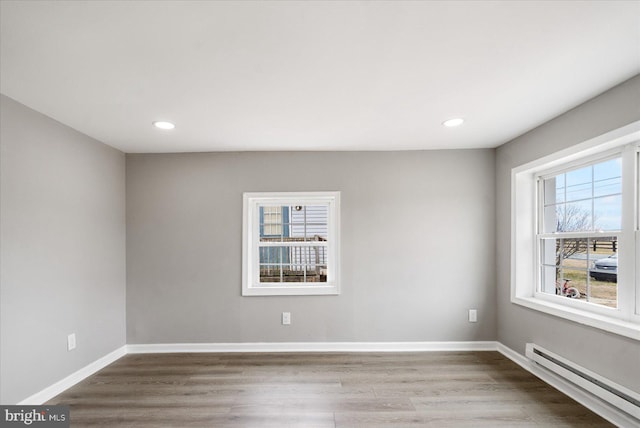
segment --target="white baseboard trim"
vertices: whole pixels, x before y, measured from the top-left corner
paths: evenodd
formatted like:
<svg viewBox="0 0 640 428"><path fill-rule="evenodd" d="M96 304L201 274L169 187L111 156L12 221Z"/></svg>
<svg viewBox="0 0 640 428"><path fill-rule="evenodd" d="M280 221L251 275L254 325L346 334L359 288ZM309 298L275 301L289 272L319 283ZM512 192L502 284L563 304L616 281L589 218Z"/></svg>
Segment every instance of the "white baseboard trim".
<svg viewBox="0 0 640 428"><path fill-rule="evenodd" d="M600 399L594 395L532 361L525 356L498 342L497 343L497 351L537 377L605 419L619 427L624 427L639 426L640 421L623 411Z"/></svg>
<svg viewBox="0 0 640 428"><path fill-rule="evenodd" d="M283 342L263 343L259 342L251 343L183 343L161 344L131 344L126 346L127 352L132 354L145 353L180 353L185 352L192 353L203 352L224 353L247 352L415 352L448 351L496 351L498 342L492 341L470 341L468 342Z"/></svg>
<svg viewBox="0 0 640 428"><path fill-rule="evenodd" d="M126 354L126 346L122 346L106 355L91 363L52 385L32 395L17 403L19 405L41 405L81 381L122 357Z"/></svg>

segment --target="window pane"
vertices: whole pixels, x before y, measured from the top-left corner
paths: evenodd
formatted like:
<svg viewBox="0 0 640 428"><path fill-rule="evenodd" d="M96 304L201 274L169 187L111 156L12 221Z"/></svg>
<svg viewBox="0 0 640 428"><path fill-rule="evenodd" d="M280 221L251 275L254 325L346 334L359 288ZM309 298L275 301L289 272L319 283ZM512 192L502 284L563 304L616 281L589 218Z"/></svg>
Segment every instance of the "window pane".
<svg viewBox="0 0 640 428"><path fill-rule="evenodd" d="M307 231L307 241L327 241L328 237L328 224L309 224Z"/></svg>
<svg viewBox="0 0 640 428"><path fill-rule="evenodd" d="M565 239L561 240L562 252L559 262L560 266L556 294L575 299L582 299L587 295L586 291L587 285L587 271L589 263L589 256L588 239Z"/></svg>
<svg viewBox="0 0 640 428"><path fill-rule="evenodd" d="M605 231L620 230L622 227L621 221L622 197L621 195L616 195L614 196L607 196L594 199L594 229L600 231Z"/></svg>
<svg viewBox="0 0 640 428"><path fill-rule="evenodd" d="M621 181L622 169L621 167L622 163L620 158L616 158L611 160L594 165L594 197L617 194L621 194Z"/></svg>
<svg viewBox="0 0 640 428"><path fill-rule="evenodd" d="M592 183L593 179L592 172L593 166L589 166L565 173L566 179L566 202L590 198L592 197Z"/></svg>
<svg viewBox="0 0 640 428"><path fill-rule="evenodd" d="M595 164L545 179L543 184L544 198L543 225L543 233L565 232L606 231L621 230L621 222L622 201L621 192L621 158L616 158Z"/></svg>
<svg viewBox="0 0 640 428"><path fill-rule="evenodd" d="M541 239L541 278L540 291L549 294L553 294L608 307L617 307L617 236L605 236L596 238L562 239Z"/></svg>
<svg viewBox="0 0 640 428"><path fill-rule="evenodd" d="M295 282L300 283L327 282L327 247L321 246L316 247L298 246L287 246L283 247L259 247L260 259L260 282L265 283L272 283L276 282L280 283Z"/></svg>
<svg viewBox="0 0 640 428"><path fill-rule="evenodd" d="M305 205L291 207L291 237L300 238L307 241L326 241L328 236L328 205Z"/></svg>
<svg viewBox="0 0 640 428"><path fill-rule="evenodd" d="M288 263L289 259L289 254L286 247L259 247L259 263L262 265L274 265L284 263Z"/></svg>
<svg viewBox="0 0 640 428"><path fill-rule="evenodd" d="M281 282L283 272L283 268L288 262L288 253L286 248L280 247L260 247L259 253L260 282Z"/></svg>
<svg viewBox="0 0 640 428"><path fill-rule="evenodd" d="M560 212L563 216L558 218L557 227L557 231L562 232L588 231L593 230L592 217L592 203L590 199L585 201L574 202L565 204L564 210Z"/></svg>
<svg viewBox="0 0 640 428"><path fill-rule="evenodd" d="M590 258L589 274L590 280L590 289L586 299L592 303L613 307L617 307L617 284L618 258L617 237L603 237L590 239L590 248L595 251Z"/></svg>

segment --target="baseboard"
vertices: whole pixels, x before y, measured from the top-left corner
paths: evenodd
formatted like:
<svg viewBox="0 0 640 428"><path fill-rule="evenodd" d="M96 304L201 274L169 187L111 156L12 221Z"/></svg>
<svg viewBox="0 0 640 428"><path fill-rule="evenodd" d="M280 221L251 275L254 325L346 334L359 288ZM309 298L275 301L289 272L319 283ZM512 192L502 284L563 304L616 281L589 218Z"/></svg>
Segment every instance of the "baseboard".
<svg viewBox="0 0 640 428"><path fill-rule="evenodd" d="M497 341L497 351L537 377L605 419L619 427L625 427L638 426L639 421L621 410L600 399L594 395L532 361L523 355L502 344Z"/></svg>
<svg viewBox="0 0 640 428"><path fill-rule="evenodd" d="M126 354L126 347L122 346L106 355L91 363L59 381L35 394L34 394L16 404L21 405L41 405L81 381L122 357Z"/></svg>
<svg viewBox="0 0 640 428"><path fill-rule="evenodd" d="M263 343L259 342L251 343L183 343L161 344L133 344L127 345L127 353L147 353L212 352L223 353L246 352L421 352L444 351L496 351L498 342L490 341L470 341L468 342L287 342Z"/></svg>

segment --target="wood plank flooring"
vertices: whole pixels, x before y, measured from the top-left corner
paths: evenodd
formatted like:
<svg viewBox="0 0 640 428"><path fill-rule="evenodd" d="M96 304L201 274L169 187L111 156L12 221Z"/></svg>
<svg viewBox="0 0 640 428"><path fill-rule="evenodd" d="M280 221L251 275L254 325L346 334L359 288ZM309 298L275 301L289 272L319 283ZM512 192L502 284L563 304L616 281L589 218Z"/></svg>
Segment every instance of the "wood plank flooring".
<svg viewBox="0 0 640 428"><path fill-rule="evenodd" d="M497 352L430 352L426 353L294 353L225 354L209 353L173 354L132 354L126 356L54 398L49 404L70 404L72 427L94 426L125 427L394 427L416 426L425 427L610 427L609 423L524 370Z"/></svg>

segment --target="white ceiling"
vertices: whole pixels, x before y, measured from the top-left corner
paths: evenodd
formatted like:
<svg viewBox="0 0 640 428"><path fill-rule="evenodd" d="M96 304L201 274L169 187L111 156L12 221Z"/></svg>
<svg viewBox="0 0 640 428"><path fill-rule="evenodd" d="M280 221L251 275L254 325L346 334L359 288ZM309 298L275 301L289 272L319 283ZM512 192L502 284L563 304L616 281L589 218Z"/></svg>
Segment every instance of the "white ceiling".
<svg viewBox="0 0 640 428"><path fill-rule="evenodd" d="M495 147L539 125L640 72L640 1L427 2L403 1L300 2L127 1L2 1L0 13L0 91L9 97L125 152L167 152L269 150L394 150ZM150 126L154 120L170 120L178 126L172 131L161 131ZM467 120L461 128L445 128L440 124L446 119L459 116Z"/></svg>

